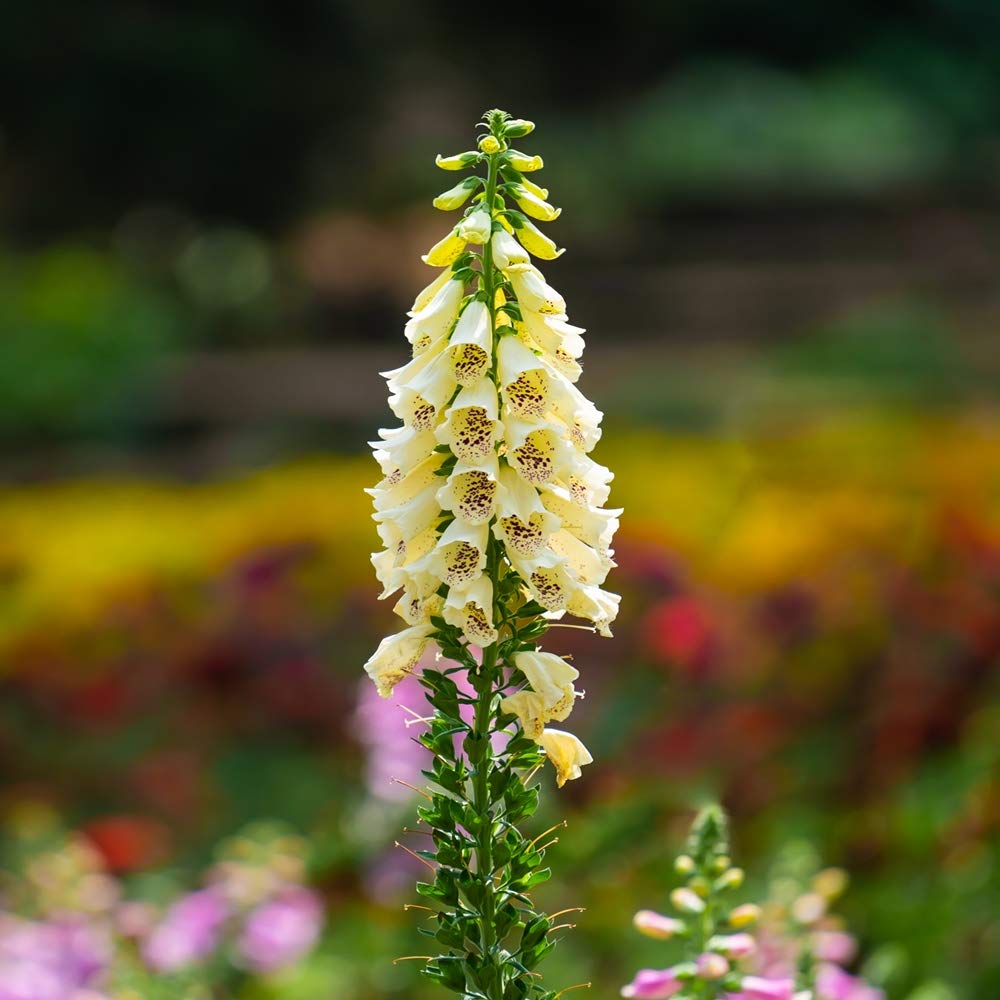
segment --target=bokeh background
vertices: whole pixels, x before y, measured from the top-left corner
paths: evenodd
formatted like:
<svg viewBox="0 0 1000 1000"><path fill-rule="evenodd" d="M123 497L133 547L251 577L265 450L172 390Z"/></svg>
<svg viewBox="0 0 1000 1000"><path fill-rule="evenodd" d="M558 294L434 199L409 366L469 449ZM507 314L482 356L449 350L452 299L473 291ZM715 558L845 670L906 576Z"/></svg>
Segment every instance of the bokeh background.
<svg viewBox="0 0 1000 1000"><path fill-rule="evenodd" d="M598 458L618 471L613 500L626 508L613 587L625 595L614 642L563 630L587 683L573 726L598 757L582 781L546 794L539 830L566 816L571 828L551 854L556 877L538 893L548 908L589 907L546 968L554 983L596 982L595 996L613 996L638 964L666 965L664 949L630 931L632 910L663 904L692 806L719 795L733 814L736 855L751 872L749 899L790 843L808 840L821 860L852 871L844 909L891 1000L1000 996L1000 747L1000 347L1000 8L991 0L901 0L895 4L620 0L602 15L537 7L480 14L463 2L66 2L2 3L0 102L0 802L6 886L31 884L31 859L81 834L98 853L75 860L152 902L194 886L224 839L262 819L293 829L327 913L323 942L309 960L274 978L218 973L216 997L423 997L414 967L387 959L422 951L406 902L419 869L391 845L414 805L389 778L415 768L403 712L362 686L359 667L390 622L366 559L376 540L362 488L378 477L363 443L389 417L378 371L402 363L404 310L430 276L418 256L448 224L429 201L454 178L434 170L433 155L469 149L481 112L496 105L539 124L521 147L545 156L544 182L565 214L550 230L570 252L545 269L589 334L582 387L608 414ZM38 910L38 895L7 892L5 906ZM197 974L164 995L203 997Z"/></svg>

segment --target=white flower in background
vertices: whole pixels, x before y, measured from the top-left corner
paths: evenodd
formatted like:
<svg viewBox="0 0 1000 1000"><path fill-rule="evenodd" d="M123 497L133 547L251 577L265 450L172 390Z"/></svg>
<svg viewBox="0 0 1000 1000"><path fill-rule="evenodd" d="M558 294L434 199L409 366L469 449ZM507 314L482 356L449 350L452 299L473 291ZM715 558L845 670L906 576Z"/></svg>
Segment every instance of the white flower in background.
<svg viewBox="0 0 1000 1000"><path fill-rule="evenodd" d="M536 612L552 619L567 614L589 620L600 633L609 635L620 598L601 587L614 565L612 543L621 510L605 508L613 474L588 456L600 438L601 413L578 388L585 330L568 322L566 303L530 259L552 260L564 252L528 218L552 222L560 213L548 201L548 191L522 175L542 168L542 158L510 150L491 135L480 140L480 151L436 159L444 170L460 170L486 162L488 177L470 176L433 200L439 210L464 210L463 218L422 259L442 271L416 296L405 328L413 359L386 373L390 407L402 426L381 430L372 448L385 478L371 490L378 533L385 549L371 557L385 597L396 596L395 611L407 627L384 640L365 667L383 695L416 666L426 646L441 638L489 649L509 634L510 610L502 603L513 590L515 608L534 600ZM575 736L546 726L567 719L575 703L577 670L556 654L523 649L499 667L525 683L518 689L507 687L501 705L554 763L559 785L577 776L592 756ZM528 134L530 123L520 123L514 134Z"/></svg>

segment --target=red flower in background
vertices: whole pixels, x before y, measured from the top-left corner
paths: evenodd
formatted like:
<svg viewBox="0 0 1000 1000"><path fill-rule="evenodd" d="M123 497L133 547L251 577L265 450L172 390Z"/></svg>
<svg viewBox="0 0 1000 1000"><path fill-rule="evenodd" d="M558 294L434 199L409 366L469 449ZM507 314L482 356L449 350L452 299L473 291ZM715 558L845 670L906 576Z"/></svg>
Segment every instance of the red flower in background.
<svg viewBox="0 0 1000 1000"><path fill-rule="evenodd" d="M676 596L659 601L650 608L641 624L641 644L654 659L665 664L675 665L688 675L698 676L710 673L718 644L716 626L708 610L702 602L692 596Z"/></svg>
<svg viewBox="0 0 1000 1000"><path fill-rule="evenodd" d="M96 820L85 826L82 831L100 852L108 869L114 872L138 871L162 862L171 852L169 833L163 825L151 819L139 816L119 815Z"/></svg>

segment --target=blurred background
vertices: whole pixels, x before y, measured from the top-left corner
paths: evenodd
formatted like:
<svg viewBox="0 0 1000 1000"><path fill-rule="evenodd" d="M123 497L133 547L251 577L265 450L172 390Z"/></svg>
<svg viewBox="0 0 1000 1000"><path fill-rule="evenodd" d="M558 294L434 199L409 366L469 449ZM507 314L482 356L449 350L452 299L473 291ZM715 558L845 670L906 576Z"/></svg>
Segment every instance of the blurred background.
<svg viewBox="0 0 1000 1000"><path fill-rule="evenodd" d="M486 26L464 2L297 2L3 2L0 62L0 806L3 908L40 922L68 909L102 920L127 896L133 937L172 899L252 856L311 887L327 913L321 940L308 957L272 972L262 960L200 966L147 982L134 962L132 997L423 997L414 966L387 960L423 950L406 903L421 867L391 845L415 806L389 778L420 771L401 710L362 685L360 666L390 623L366 557L377 541L362 488L379 478L363 442L390 421L379 371L403 363L403 313L431 275L418 257L450 224L429 202L453 181L432 158L471 148L478 116L498 106L539 125L519 147L545 156L544 183L565 215L549 230L570 252L544 269L589 333L582 389L608 413L598 459L618 472L612 500L626 509L611 586L625 595L614 642L560 631L587 680L573 723L598 760L581 781L547 794L538 829L569 818L541 904L589 908L545 968L554 985L594 980L594 996L614 996L637 964L667 965L669 950L630 931L633 910L663 905L692 806L718 795L733 813L736 857L751 871L750 899L792 843L810 842L818 861L852 871L843 909L890 1000L1000 996L1000 690L1000 179L1000 8L991 0L900 0L896 4L621 0L603 17L533 8Z"/></svg>

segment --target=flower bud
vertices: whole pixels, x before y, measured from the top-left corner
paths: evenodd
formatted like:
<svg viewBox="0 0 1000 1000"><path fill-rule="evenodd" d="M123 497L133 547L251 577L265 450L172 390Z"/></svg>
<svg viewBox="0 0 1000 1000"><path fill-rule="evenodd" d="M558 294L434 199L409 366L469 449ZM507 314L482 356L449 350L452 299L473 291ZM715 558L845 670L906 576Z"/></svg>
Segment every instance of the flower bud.
<svg viewBox="0 0 1000 1000"><path fill-rule="evenodd" d="M698 957L696 964L698 977L705 980L717 980L723 978L729 971L729 963L723 955L713 952L705 952Z"/></svg>
<svg viewBox="0 0 1000 1000"><path fill-rule="evenodd" d="M689 888L683 887L673 890L670 896L671 902L676 909L684 913L699 914L705 910L705 904L704 900Z"/></svg>
<svg viewBox="0 0 1000 1000"><path fill-rule="evenodd" d="M492 229L492 219L490 213L483 207L479 207L464 218L457 228L458 235L469 242L484 245L489 240Z"/></svg>
<svg viewBox="0 0 1000 1000"><path fill-rule="evenodd" d="M506 122L504 130L506 136L513 138L522 137L531 133L535 129L535 124L531 121L520 119L513 119Z"/></svg>
<svg viewBox="0 0 1000 1000"><path fill-rule="evenodd" d="M436 157L435 162L438 167L444 170L453 171L465 169L475 163L479 158L479 153L475 151L469 151L463 153L445 157L439 154Z"/></svg>
<svg viewBox="0 0 1000 1000"><path fill-rule="evenodd" d="M633 919L633 923L637 930L649 937L662 940L668 939L686 930L686 925L680 920L662 915L649 909L637 911Z"/></svg>
<svg viewBox="0 0 1000 1000"><path fill-rule="evenodd" d="M508 162L517 170L522 173L532 172L543 168L543 160L541 156L536 155L532 156L513 150L508 154Z"/></svg>
<svg viewBox="0 0 1000 1000"><path fill-rule="evenodd" d="M848 885L848 874L841 868L832 867L823 870L816 874L812 881L812 890L831 901L842 895Z"/></svg>
<svg viewBox="0 0 1000 1000"><path fill-rule="evenodd" d="M758 921L761 915L761 908L755 904L748 903L737 906L730 912L728 921L731 926L739 928L751 926Z"/></svg>
<svg viewBox="0 0 1000 1000"><path fill-rule="evenodd" d="M482 181L477 177L471 176L464 179L452 188L436 197L432 203L435 208L444 211L459 209L469 198Z"/></svg>
<svg viewBox="0 0 1000 1000"><path fill-rule="evenodd" d="M728 869L731 864L731 859L726 855L720 855L712 862L712 869L716 874L720 874Z"/></svg>
<svg viewBox="0 0 1000 1000"><path fill-rule="evenodd" d="M502 145L497 138L491 135L487 135L480 140L478 144L481 151L487 154L494 154L500 151Z"/></svg>
<svg viewBox="0 0 1000 1000"><path fill-rule="evenodd" d="M738 888L743 884L745 875L743 869L736 867L732 867L723 873L716 882L717 889L734 889Z"/></svg>
<svg viewBox="0 0 1000 1000"><path fill-rule="evenodd" d="M687 855L680 855L675 859L674 866L675 871L678 875L685 876L691 874L694 870L695 864L692 858Z"/></svg>
<svg viewBox="0 0 1000 1000"><path fill-rule="evenodd" d="M709 881L702 876L698 875L690 879L689 884L690 888L702 898L707 898L710 892L711 887Z"/></svg>
<svg viewBox="0 0 1000 1000"><path fill-rule="evenodd" d="M521 186L539 199L544 200L548 198L549 194L548 189L540 186L527 178L523 178L520 182Z"/></svg>

